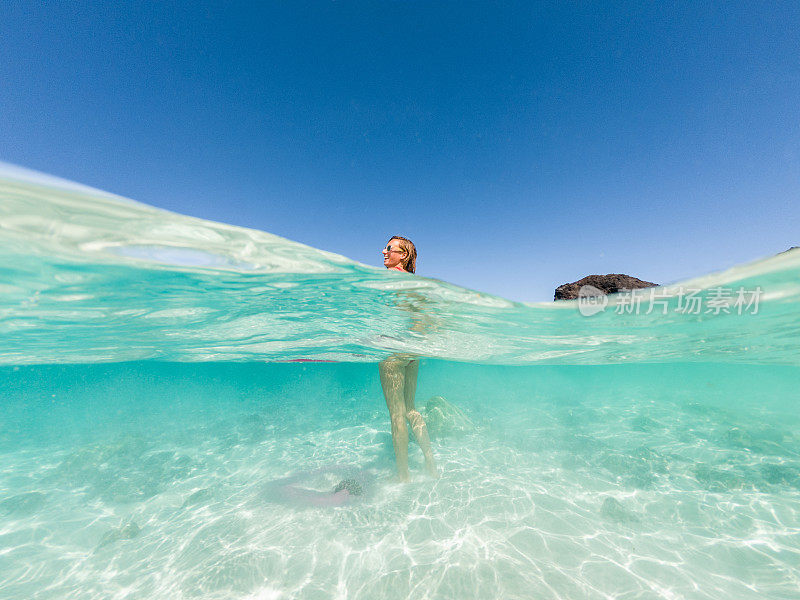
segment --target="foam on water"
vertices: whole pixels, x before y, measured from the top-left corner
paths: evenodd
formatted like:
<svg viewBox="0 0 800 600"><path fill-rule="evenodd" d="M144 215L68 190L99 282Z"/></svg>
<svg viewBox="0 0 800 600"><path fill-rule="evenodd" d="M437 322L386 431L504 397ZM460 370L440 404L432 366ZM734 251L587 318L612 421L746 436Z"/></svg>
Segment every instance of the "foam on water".
<svg viewBox="0 0 800 600"><path fill-rule="evenodd" d="M649 296L643 292L641 314L617 314L613 305L593 317L582 317L574 302L526 306L429 279L386 272L267 234L175 215L92 190L9 170L0 182L0 392L0 598L33 598L799 598L800 583L800 438L798 426L798 314L800 258L792 252L662 290L667 309L647 312ZM393 484L394 455L375 361L399 351L423 355L417 401L424 414L427 398L445 396L469 426L447 427L440 412L428 419L442 478L423 478L421 452L411 447L412 484ZM764 290L757 314L681 314L674 310L682 286L703 289L706 296L721 286ZM344 477L359 481L363 493L332 502L321 501ZM340 363L286 363L294 359L328 359ZM284 492L297 483L303 495Z"/></svg>

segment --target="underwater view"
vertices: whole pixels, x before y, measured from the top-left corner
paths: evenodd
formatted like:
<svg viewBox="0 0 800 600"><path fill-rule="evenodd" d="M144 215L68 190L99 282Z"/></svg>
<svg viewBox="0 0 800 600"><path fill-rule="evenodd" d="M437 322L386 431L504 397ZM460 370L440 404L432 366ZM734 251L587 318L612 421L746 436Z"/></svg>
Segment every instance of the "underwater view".
<svg viewBox="0 0 800 600"><path fill-rule="evenodd" d="M263 232L175 214L68 182L4 166L0 178L0 597L11 599L205 598L210 599L536 598L541 599L798 599L800 590L800 249L692 280L586 302L519 303L423 277L376 268ZM416 405L427 422L440 477L425 475L422 451L412 442L409 452L411 482L398 482L388 413L378 374L378 362L397 355L420 358Z"/></svg>

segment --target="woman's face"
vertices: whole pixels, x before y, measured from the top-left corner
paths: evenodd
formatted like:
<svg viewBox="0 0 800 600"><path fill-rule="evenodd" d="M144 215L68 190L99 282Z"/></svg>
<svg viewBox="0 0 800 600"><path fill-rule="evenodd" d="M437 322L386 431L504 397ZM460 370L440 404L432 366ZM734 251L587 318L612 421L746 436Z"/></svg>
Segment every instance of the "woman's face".
<svg viewBox="0 0 800 600"><path fill-rule="evenodd" d="M402 267L401 262L405 255L405 251L402 249L398 240L392 239L382 251L384 259L384 266L387 268L394 268L398 266Z"/></svg>

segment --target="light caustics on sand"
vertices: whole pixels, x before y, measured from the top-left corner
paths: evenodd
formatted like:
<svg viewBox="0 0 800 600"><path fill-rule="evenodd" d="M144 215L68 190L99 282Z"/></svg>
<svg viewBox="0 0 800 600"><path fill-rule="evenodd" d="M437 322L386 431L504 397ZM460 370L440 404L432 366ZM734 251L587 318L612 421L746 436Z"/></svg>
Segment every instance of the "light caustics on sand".
<svg viewBox="0 0 800 600"><path fill-rule="evenodd" d="M422 277L387 272L265 233L177 215L73 184L5 167L0 182L0 598L44 600L128 598L173 599L381 598L714 599L796 598L800 583L800 254L791 252L658 290L657 305L640 291L638 311L616 310L635 298L612 297L604 311L583 317L575 302L524 305ZM411 446L412 484L394 484L392 444L375 362L396 351L423 355L416 404L426 416L442 476L436 481L421 476L422 454ZM722 290L762 290L757 311L710 310ZM701 289L702 312L680 312L681 289ZM345 479L358 485L342 492Z"/></svg>

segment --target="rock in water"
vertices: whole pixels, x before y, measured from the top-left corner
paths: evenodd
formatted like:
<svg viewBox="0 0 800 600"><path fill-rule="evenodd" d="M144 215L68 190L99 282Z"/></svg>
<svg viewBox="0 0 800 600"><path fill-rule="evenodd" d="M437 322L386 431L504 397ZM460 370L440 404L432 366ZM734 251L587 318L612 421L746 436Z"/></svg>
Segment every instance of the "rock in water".
<svg viewBox="0 0 800 600"><path fill-rule="evenodd" d="M111 529L103 535L96 549L96 551L119 540L132 539L138 536L141 530L134 522L132 522L122 527Z"/></svg>
<svg viewBox="0 0 800 600"><path fill-rule="evenodd" d="M578 298L581 287L586 286L593 286L605 294L616 293L622 291L653 287L656 287L658 284L641 280L631 276L623 274L609 274L605 275L590 275L575 282L564 284L555 289L554 300L569 300Z"/></svg>
<svg viewBox="0 0 800 600"><path fill-rule="evenodd" d="M639 521L638 517L627 510L619 501L612 497L606 496L601 506L600 513L605 518L620 523L638 523Z"/></svg>
<svg viewBox="0 0 800 600"><path fill-rule="evenodd" d="M441 396L433 396L427 402L425 409L425 419L429 433L433 436L446 436L457 435L471 432L475 430L475 425L463 411L449 402Z"/></svg>
<svg viewBox="0 0 800 600"><path fill-rule="evenodd" d="M347 491L351 495L359 496L363 495L363 487L356 479L352 478L348 478L343 480L334 488L333 492L337 493L341 491Z"/></svg>

